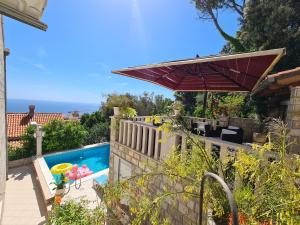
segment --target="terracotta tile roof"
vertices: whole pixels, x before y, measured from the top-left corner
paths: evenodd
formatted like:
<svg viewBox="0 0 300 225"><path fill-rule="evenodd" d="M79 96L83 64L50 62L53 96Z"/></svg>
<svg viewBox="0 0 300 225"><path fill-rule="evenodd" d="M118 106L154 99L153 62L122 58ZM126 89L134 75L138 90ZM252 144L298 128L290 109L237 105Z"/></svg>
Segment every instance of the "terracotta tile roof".
<svg viewBox="0 0 300 225"><path fill-rule="evenodd" d="M300 67L296 67L296 68L279 72L274 74L269 75L262 81L258 87L253 93L256 95L258 94L263 96L267 96L272 95L276 92L278 93L278 90L283 89L287 89L291 86L299 86L300 84Z"/></svg>
<svg viewBox="0 0 300 225"><path fill-rule="evenodd" d="M33 117L32 118L28 118L28 113L8 113L7 116L8 139L9 140L18 140L25 131L25 129L29 126L31 122L35 122L42 125L51 121L51 120L58 119L63 120L64 118L62 113L39 113L35 112Z"/></svg>

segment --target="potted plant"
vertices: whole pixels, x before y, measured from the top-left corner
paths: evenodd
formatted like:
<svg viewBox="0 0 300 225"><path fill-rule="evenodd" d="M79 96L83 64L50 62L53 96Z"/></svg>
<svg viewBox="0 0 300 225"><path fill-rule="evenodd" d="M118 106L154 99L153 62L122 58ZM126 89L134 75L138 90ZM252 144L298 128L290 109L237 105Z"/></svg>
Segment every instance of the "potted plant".
<svg viewBox="0 0 300 225"><path fill-rule="evenodd" d="M224 110L223 108L221 116L219 118L219 122L221 127L228 127L229 123L229 117L227 112L225 108Z"/></svg>
<svg viewBox="0 0 300 225"><path fill-rule="evenodd" d="M123 110L128 107L132 107L134 104L132 99L126 95L122 95L112 94L113 95L109 95L107 100L106 107L114 110L114 116L120 116Z"/></svg>
<svg viewBox="0 0 300 225"><path fill-rule="evenodd" d="M123 107L125 108L121 108L120 113L121 117L127 119L132 119L136 117L137 115L137 113L135 109L130 107Z"/></svg>
<svg viewBox="0 0 300 225"><path fill-rule="evenodd" d="M152 116L148 116L145 118L145 122L148 123L152 123L153 126L161 126L163 124L163 120L160 116L156 115Z"/></svg>
<svg viewBox="0 0 300 225"><path fill-rule="evenodd" d="M65 191L65 185L68 181L68 179L65 175L65 174L62 173L60 176L59 180L58 181L56 180L50 184L54 184L56 186L51 190L56 190L55 196L59 196L62 197Z"/></svg>
<svg viewBox="0 0 300 225"><path fill-rule="evenodd" d="M253 142L261 144L263 144L267 142L268 132L267 126L266 123L266 119L261 121L260 120L259 128L259 132L253 132Z"/></svg>

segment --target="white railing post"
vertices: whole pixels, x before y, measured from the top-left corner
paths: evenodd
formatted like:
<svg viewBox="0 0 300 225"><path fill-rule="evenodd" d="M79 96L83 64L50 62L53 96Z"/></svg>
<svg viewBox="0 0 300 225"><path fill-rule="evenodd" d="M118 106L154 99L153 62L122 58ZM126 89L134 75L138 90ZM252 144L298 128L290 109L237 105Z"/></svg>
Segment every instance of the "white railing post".
<svg viewBox="0 0 300 225"><path fill-rule="evenodd" d="M142 153L144 154L148 153L146 152L148 147L147 141L148 137L147 129L149 129L145 126L143 126L143 132L142 147Z"/></svg>
<svg viewBox="0 0 300 225"><path fill-rule="evenodd" d="M137 132L137 125L135 124L133 124L132 137L131 144L131 148L134 149L136 148L136 144Z"/></svg>
<svg viewBox="0 0 300 225"><path fill-rule="evenodd" d="M156 134L155 143L154 155L154 159L159 160L160 156L160 150L161 142L160 144L161 140L161 130L160 132L157 128L156 130Z"/></svg>
<svg viewBox="0 0 300 225"><path fill-rule="evenodd" d="M143 129L142 125L138 125L137 132L137 141L136 150L140 152L142 147L142 141L143 137L142 134L142 129Z"/></svg>
<svg viewBox="0 0 300 225"><path fill-rule="evenodd" d="M153 140L154 142L154 130L153 128L149 128L149 132L148 145L148 156L151 157L154 155L153 149L154 145Z"/></svg>
<svg viewBox="0 0 300 225"><path fill-rule="evenodd" d="M119 122L119 137L118 142L121 143L122 143L123 133L123 122L121 119ZM117 124L116 125L117 127Z"/></svg>
<svg viewBox="0 0 300 225"><path fill-rule="evenodd" d="M128 121L127 132L127 137L126 144L129 148L131 145L131 140L132 136L131 138L132 132L132 123L131 122L129 123Z"/></svg>
<svg viewBox="0 0 300 225"><path fill-rule="evenodd" d="M127 134L127 128L128 124L127 121L122 122L124 123L123 126L123 135L122 144L126 145L124 144L126 144Z"/></svg>

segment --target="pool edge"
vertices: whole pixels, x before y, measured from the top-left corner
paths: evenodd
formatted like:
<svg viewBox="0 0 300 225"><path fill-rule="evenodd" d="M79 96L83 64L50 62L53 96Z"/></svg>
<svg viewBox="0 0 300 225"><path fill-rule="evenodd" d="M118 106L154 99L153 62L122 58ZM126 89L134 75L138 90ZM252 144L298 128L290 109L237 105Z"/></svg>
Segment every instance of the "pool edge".
<svg viewBox="0 0 300 225"><path fill-rule="evenodd" d="M54 153L47 154L37 157L33 160L33 163L42 192L44 200L47 205L51 203L55 194L55 190L51 190L56 187L55 186L54 184L50 184L54 181L54 179L50 171L44 158L46 156L57 155L62 154L68 152L78 151L90 148L101 146L110 145L109 141L108 142L100 143L85 146L75 149L68 150ZM109 168L102 170L89 176L82 178L81 182L86 182L86 181L102 175L103 174L109 174ZM72 183L71 187L75 185L73 184Z"/></svg>

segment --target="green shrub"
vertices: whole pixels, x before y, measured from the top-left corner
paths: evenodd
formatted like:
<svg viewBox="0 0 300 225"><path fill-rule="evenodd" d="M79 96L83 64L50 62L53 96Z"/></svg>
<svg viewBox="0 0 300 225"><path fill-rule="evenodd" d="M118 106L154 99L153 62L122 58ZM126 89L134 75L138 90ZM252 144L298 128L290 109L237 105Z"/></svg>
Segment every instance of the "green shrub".
<svg viewBox="0 0 300 225"><path fill-rule="evenodd" d="M45 153L53 151L70 149L79 147L83 145L87 132L81 124L77 121L71 121L53 120L43 126L43 131L45 132L45 136L43 138L42 147L43 153ZM28 151L32 151L32 149L36 149L36 141L34 137L35 126L29 126L26 130L25 134L22 136L22 140L24 143L24 149Z"/></svg>
<svg viewBox="0 0 300 225"><path fill-rule="evenodd" d="M47 124L43 127L43 131L45 132L45 135L43 139L43 152L49 152L57 150L63 150L67 149L76 148L82 146L87 133L83 126L77 121L68 121L54 120Z"/></svg>
<svg viewBox="0 0 300 225"><path fill-rule="evenodd" d="M35 155L35 151L30 151L23 148L15 148L17 147L8 146L8 160L11 161L25 158L30 157L34 155Z"/></svg>
<svg viewBox="0 0 300 225"><path fill-rule="evenodd" d="M25 132L21 137L21 139L23 143L23 149L24 149L29 152L32 151L36 150L36 138L35 140L34 135L36 128L36 126L31 125L27 127Z"/></svg>
<svg viewBox="0 0 300 225"><path fill-rule="evenodd" d="M104 210L99 208L93 209L89 209L87 204L88 202L81 200L80 202L70 201L68 201L62 205L54 205L52 210L50 214L48 224L51 225L101 225L105 224L105 215Z"/></svg>

